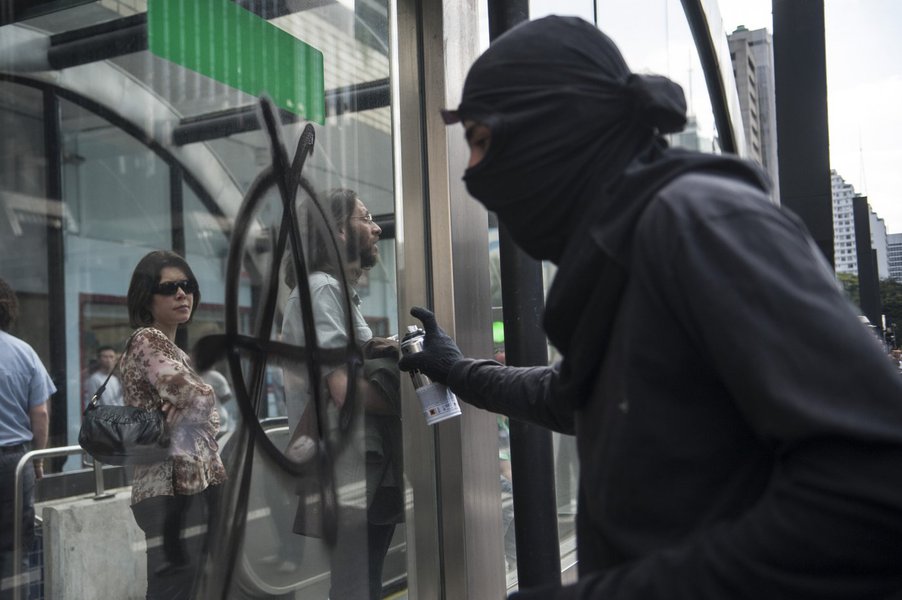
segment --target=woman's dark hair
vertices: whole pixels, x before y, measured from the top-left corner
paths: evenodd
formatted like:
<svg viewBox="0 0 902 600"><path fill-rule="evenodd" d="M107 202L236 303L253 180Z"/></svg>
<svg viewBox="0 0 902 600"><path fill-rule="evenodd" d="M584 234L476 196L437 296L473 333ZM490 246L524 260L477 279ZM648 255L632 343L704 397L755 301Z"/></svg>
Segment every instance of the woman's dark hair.
<svg viewBox="0 0 902 600"><path fill-rule="evenodd" d="M0 330L4 331L8 331L9 327L18 319L19 311L18 301L15 293L5 280L0 279Z"/></svg>
<svg viewBox="0 0 902 600"><path fill-rule="evenodd" d="M154 319L150 309L153 298L154 289L159 282L162 270L168 266L182 270L188 279L196 284L197 280L190 267L183 257L174 252L160 250L151 252L144 256L135 267L128 290L127 299L130 325L135 328L152 325ZM193 294L192 316L202 300L198 285L198 291Z"/></svg>
<svg viewBox="0 0 902 600"><path fill-rule="evenodd" d="M349 260L351 256L344 256L336 257L333 242L328 232L317 215L308 215L311 222L310 233L310 269L327 272L334 275L340 271L339 259ZM326 196L325 209L332 222L327 224L335 236L340 229L348 231L350 219L354 212L358 195L355 191L344 188L337 188L329 191ZM339 248L343 254L348 249L339 241Z"/></svg>

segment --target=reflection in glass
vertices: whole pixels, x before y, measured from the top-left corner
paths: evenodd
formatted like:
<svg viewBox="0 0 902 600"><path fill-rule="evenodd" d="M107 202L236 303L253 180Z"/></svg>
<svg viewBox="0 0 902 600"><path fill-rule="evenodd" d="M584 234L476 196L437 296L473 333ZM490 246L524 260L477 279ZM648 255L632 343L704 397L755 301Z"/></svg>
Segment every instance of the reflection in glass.
<svg viewBox="0 0 902 600"><path fill-rule="evenodd" d="M641 0L625 3L609 0L596 0L598 27L617 44L631 70L635 72L663 75L683 86L688 106L688 123L683 132L668 136L671 145L708 152L720 152L713 113L702 67L681 2L677 0Z"/></svg>
<svg viewBox="0 0 902 600"><path fill-rule="evenodd" d="M502 521L503 545L507 584L508 588L515 586L518 580L514 506L513 501L513 479L511 463L510 434L510 423L508 417L497 414L500 504ZM499 231L496 216L490 212L489 247L490 298L492 303L494 359L504 365L506 358L504 344L503 310L500 256Z"/></svg>
<svg viewBox="0 0 902 600"><path fill-rule="evenodd" d="M185 250L187 257L195 257L217 261L221 266L227 255L229 239L227 230L228 222L217 210L213 210L203 202L189 185L183 183L182 190L182 198L184 221Z"/></svg>
<svg viewBox="0 0 902 600"><path fill-rule="evenodd" d="M47 259L47 245L48 225L59 222L63 213L61 203L46 199L47 174L44 143L43 94L38 90L6 82L0 82L0 153L0 255L2 259L2 277L16 292L20 305L20 327L12 332L27 342L37 351L45 365L49 364L48 342L49 338L46 310L48 288Z"/></svg>
<svg viewBox="0 0 902 600"><path fill-rule="evenodd" d="M326 414L326 425L318 434L328 436L325 446L335 450L335 479L338 489L339 525L331 562L332 576L331 597L377 597L380 592L382 564L396 524L403 519L403 486L401 460L399 377L396 366L397 348L390 340L375 338L360 309L360 299L356 288L364 272L376 265L381 228L371 220L369 211L354 191L337 188L324 196L327 224L336 234L338 256L330 240L314 225L307 253L310 269L308 281L295 284L309 286L318 345L326 350L353 344L363 349L363 364L334 365L324 364L320 376L320 404L313 407L309 382L305 393L294 391L289 401L289 411L297 404L298 419L289 416L289 423L294 429L286 451L292 459L303 462L312 460L317 447L313 411ZM282 341L304 345L305 336L300 326L299 291L296 286L286 302ZM343 274L349 287L344 291L338 278ZM362 470L364 490L359 489ZM358 543L365 536L367 544Z"/></svg>
<svg viewBox="0 0 902 600"><path fill-rule="evenodd" d="M109 242L137 244L145 248L168 248L172 246L171 233L172 227L169 206L169 167L156 153L106 120L68 101L61 101L62 127L63 186L66 205L73 218L73 232L85 246L79 249L89 255L102 254Z"/></svg>
<svg viewBox="0 0 902 600"><path fill-rule="evenodd" d="M6 205L10 206L8 196L11 192L39 198L43 195L46 183L46 165L44 157L43 96L40 91L4 81L0 89L0 128L4 133L0 142L0 185Z"/></svg>
<svg viewBox="0 0 902 600"><path fill-rule="evenodd" d="M363 273L373 268L378 260L378 241L382 231L357 193L344 187L319 194L305 183L296 205L297 222L285 217L282 198L256 194L265 177L251 188L251 201L259 196L260 200L243 208L235 234L244 240L243 263L261 291L254 327L273 328L259 332L281 343L285 351L267 358L265 369L280 368L284 385L285 436L277 437L267 430L266 437L298 470L289 487L296 499L286 503L278 489L250 499L270 503L273 525L285 532L273 538L277 543L267 555L281 558L260 562L258 554L251 559L246 546L242 556L251 576L270 582L272 567L303 572L316 562L296 562L288 551L298 544L286 535L306 537L304 546L330 562L329 596L336 598L380 597L383 585L382 566L397 524L403 520L404 501L396 341L373 337L372 329L364 318L357 289ZM249 398L260 424L275 423L272 404L260 397L258 385L260 361L250 356L237 375L259 392ZM280 299L276 316L267 312L275 293ZM261 466L262 472L279 472L270 464ZM255 211L249 221L243 213L250 206ZM282 175L278 168L271 180Z"/></svg>
<svg viewBox="0 0 902 600"><path fill-rule="evenodd" d="M24 73L31 87L0 81L0 118L5 136L0 145L0 204L11 220L0 219L4 275L21 290L24 324L38 340L31 343L44 357L53 327L58 327L65 346L68 422L62 424L71 439L78 429L83 374L98 345L108 343L121 349L128 331L124 289L132 266L150 249L172 249L184 254L196 272L204 300L179 343L187 352L201 339L224 332L228 256L241 197L272 160L268 140L260 131L209 128L202 139L174 135L211 118L255 107L256 98L141 50L54 71ZM316 126L317 148L303 172L319 195L337 187L354 189L380 224L393 223L395 209L388 50L388 12L387 3L289 3L268 1L251 3L275 25L324 52L327 122ZM251 476L244 542L230 583L235 593L254 597L298 593L311 598L328 598L331 548L321 539L292 532L303 485L258 449L250 461ZM362 403L337 449L352 448L354 470L336 485L339 504L360 508L352 552L368 564L374 542L368 539L369 522L382 521L388 532L379 542L387 562L375 593L364 585L366 596L402 589L407 583L405 532L395 515L373 515L371 507L379 504L367 464L381 459L370 453L369 416ZM291 288L284 281L275 247L282 220L282 202L274 188L256 212L244 243L236 285L236 318L240 332L253 333L272 272L279 274L273 326L261 336L278 343ZM307 368L303 360L283 360L274 354L260 373L261 402L251 410L272 445L284 450L301 419L295 412L288 371ZM377 243L381 260L355 282L361 318L375 338L398 334L394 245L389 234ZM0 36L67 34L91 26L118 27L124 18L140 18L147 2L85 2L2 28ZM221 431L220 446L226 463L245 452L239 436L245 417L235 401L240 384L224 358L206 372L230 425ZM48 276L48 234L54 224L60 227L60 273ZM65 291L55 300L66 309L65 323L48 322L49 288ZM390 473L395 491L388 506L405 508L402 472L393 468ZM305 124L301 116L280 129L291 149ZM239 372L249 381L256 353L242 348L238 353ZM366 381L381 377L366 358L359 365L358 397ZM61 182L60 198L48 198L47 181ZM243 473L233 470L229 486L241 481ZM377 347L367 354L358 346L354 355L376 357ZM78 568L72 560L56 571ZM48 152L44 140L56 139ZM77 34L93 38L97 30Z"/></svg>

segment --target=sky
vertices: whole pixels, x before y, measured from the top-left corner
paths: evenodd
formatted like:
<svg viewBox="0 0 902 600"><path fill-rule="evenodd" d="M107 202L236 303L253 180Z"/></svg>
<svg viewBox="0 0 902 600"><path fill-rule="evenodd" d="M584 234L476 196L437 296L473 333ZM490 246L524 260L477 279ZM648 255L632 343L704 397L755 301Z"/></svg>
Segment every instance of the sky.
<svg viewBox="0 0 902 600"><path fill-rule="evenodd" d="M830 152L831 166L860 193L867 195L872 209L884 220L888 233L902 233L902 65L899 61L902 56L902 2L898 0L824 0ZM772 32L772 0L718 0L725 31L729 33L741 24L752 30L765 27Z"/></svg>

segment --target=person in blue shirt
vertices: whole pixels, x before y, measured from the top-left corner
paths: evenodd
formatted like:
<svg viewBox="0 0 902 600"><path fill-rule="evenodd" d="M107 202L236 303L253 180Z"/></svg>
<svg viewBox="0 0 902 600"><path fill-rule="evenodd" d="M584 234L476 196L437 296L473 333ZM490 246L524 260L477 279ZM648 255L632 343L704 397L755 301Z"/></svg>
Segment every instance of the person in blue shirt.
<svg viewBox="0 0 902 600"><path fill-rule="evenodd" d="M56 388L37 354L30 345L7 332L18 316L18 302L15 293L5 281L0 278L0 576L7 577L13 573L12 559L15 546L13 516L16 467L23 455L34 449L43 449L47 446L49 417L48 398L56 392ZM33 468L25 468L23 472L22 555L31 547L34 534L34 481L43 477L43 464L40 458L34 461Z"/></svg>

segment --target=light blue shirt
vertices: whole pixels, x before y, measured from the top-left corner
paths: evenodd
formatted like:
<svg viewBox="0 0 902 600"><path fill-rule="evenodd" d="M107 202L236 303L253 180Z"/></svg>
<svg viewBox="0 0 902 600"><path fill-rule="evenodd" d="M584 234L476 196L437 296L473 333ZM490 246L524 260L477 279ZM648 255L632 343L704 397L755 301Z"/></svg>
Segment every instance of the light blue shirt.
<svg viewBox="0 0 902 600"><path fill-rule="evenodd" d="M11 446L31 441L33 437L29 413L31 409L45 403L57 389L35 351L25 342L5 332L0 331L0 446Z"/></svg>
<svg viewBox="0 0 902 600"><path fill-rule="evenodd" d="M308 279L312 303L315 330L319 347L325 349L345 348L348 342L347 323L344 295L341 284L334 276L316 270L310 274ZM310 396L306 370L306 365L295 365L285 371L285 388L290 399L286 402L289 422L292 426L297 423L306 408ZM305 340L299 290L295 287L291 292L284 307L284 318L282 330L282 342L304 347ZM348 287L351 298L352 321L355 333L355 342L361 345L373 337L372 331L364 319L359 307L360 299L354 287ZM321 365L321 377L323 378L335 369L337 365Z"/></svg>
<svg viewBox="0 0 902 600"><path fill-rule="evenodd" d="M309 275L309 283L317 340L320 348L329 349L342 348L346 346L348 340L344 296L340 282L333 276L323 272L316 271ZM283 342L304 346L303 322L298 289L294 288L290 294L284 309L285 316L282 330ZM356 343L362 344L372 338L372 332L359 309L360 299L355 289L350 287L352 318L355 330Z"/></svg>

